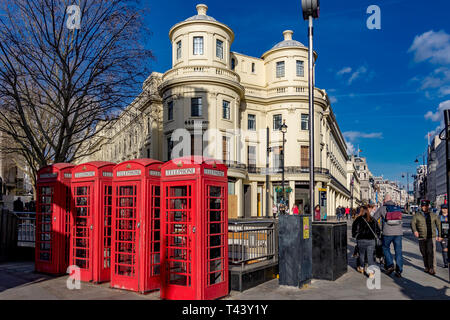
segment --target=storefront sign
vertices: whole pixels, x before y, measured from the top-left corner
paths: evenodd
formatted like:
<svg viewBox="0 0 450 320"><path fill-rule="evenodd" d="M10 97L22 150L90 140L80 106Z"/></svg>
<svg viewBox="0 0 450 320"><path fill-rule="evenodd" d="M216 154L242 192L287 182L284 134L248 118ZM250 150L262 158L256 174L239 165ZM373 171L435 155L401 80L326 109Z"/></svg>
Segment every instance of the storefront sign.
<svg viewBox="0 0 450 320"><path fill-rule="evenodd" d="M309 217L303 217L303 239L309 239L310 235L309 234Z"/></svg>
<svg viewBox="0 0 450 320"><path fill-rule="evenodd" d="M137 176L141 175L141 170L129 170L125 171L118 171L116 174L117 177L132 176Z"/></svg>
<svg viewBox="0 0 450 320"><path fill-rule="evenodd" d="M184 169L178 169L166 170L166 176L186 175L196 174L195 173L195 168L186 168Z"/></svg>
<svg viewBox="0 0 450 320"><path fill-rule="evenodd" d="M220 177L224 177L224 173L223 171L208 169L205 168L204 170L204 174L216 176Z"/></svg>
<svg viewBox="0 0 450 320"><path fill-rule="evenodd" d="M74 177L77 178L90 177L94 177L95 175L95 171L89 171L87 172L79 172L74 174Z"/></svg>

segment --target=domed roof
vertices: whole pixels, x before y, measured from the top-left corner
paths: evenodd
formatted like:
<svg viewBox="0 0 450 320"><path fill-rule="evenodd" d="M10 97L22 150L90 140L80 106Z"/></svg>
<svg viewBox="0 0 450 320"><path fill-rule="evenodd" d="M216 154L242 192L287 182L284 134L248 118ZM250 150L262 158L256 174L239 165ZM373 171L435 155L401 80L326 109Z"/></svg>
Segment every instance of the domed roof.
<svg viewBox="0 0 450 320"><path fill-rule="evenodd" d="M212 21L217 22L217 20L210 16L206 15L207 9L208 9L207 5L203 4L199 4L196 6L198 13L198 14L191 17L185 20L186 21L197 21L201 20L208 21Z"/></svg>
<svg viewBox="0 0 450 320"><path fill-rule="evenodd" d="M271 50L279 48L288 47L307 47L300 42L292 39L293 31L289 30L287 30L283 32L284 38L284 40L278 43L274 46L273 46Z"/></svg>

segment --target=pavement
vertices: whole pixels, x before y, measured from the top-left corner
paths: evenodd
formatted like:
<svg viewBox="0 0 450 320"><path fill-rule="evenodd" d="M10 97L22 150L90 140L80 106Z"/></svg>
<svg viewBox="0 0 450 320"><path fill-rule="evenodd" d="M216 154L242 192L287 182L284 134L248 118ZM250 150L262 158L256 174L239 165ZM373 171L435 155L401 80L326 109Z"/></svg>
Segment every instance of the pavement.
<svg viewBox="0 0 450 320"><path fill-rule="evenodd" d="M312 280L310 285L301 289L295 287L279 286L277 278L243 292L232 291L224 300L367 300L389 299L402 300L421 299L450 300L449 270L442 268L443 263L440 251L436 254L438 267L434 276L428 274L423 271L423 264L417 242L410 230L411 215L404 215L404 236L403 240L404 268L402 278L397 278L393 274L389 276L383 272L380 273L379 289L369 289L367 285L367 278L355 270L356 260L351 256L356 242L349 237L348 245L348 260L349 264L347 273L335 281ZM145 295L127 291L109 288L109 283L100 284L82 283L80 290L68 290L66 284L68 276L55 277L35 273L33 262L10 262L0 264L0 300L8 300L12 299L21 300L35 299L40 300L159 300L159 290ZM349 220L348 226L350 235L351 224Z"/></svg>

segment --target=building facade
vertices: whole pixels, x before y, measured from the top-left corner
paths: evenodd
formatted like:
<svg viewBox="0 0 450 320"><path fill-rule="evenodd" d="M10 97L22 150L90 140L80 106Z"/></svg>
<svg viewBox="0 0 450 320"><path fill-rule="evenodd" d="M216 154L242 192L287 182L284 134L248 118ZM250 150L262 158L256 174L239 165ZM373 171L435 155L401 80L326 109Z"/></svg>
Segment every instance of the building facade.
<svg viewBox="0 0 450 320"><path fill-rule="evenodd" d="M302 213L309 210L309 161L308 48L293 38L293 32L289 30L283 32L284 39L256 58L230 50L235 36L231 28L207 15L207 5L198 5L196 15L174 25L168 33L172 46L172 68L163 74L154 72L144 84L142 93L123 113L115 123L101 133L97 152L84 160L107 160L117 162L138 157L150 157L164 161L189 154L201 154L224 161L228 165L230 217L261 217L272 214L272 206L280 202L282 194L280 187L282 183L281 165L284 154L285 185L290 209L296 203ZM315 204L319 203L319 189L326 190L326 201L320 201L329 215L334 215L337 206L351 206L350 176L354 177L354 199L361 200L359 178L346 152L347 146L337 123L326 91L315 87L314 115L315 127ZM287 125L284 150L281 128L283 124ZM270 179L266 183L266 173Z"/></svg>

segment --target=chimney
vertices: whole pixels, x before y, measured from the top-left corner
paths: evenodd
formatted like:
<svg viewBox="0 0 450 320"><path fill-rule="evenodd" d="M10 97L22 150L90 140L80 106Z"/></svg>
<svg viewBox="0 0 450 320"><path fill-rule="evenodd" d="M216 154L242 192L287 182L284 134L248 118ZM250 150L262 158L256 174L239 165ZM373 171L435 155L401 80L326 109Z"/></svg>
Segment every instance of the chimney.
<svg viewBox="0 0 450 320"><path fill-rule="evenodd" d="M283 32L285 42L287 40L292 40L293 31L291 30L287 30Z"/></svg>
<svg viewBox="0 0 450 320"><path fill-rule="evenodd" d="M208 7L207 5L203 4L198 4L196 7L198 14L199 15L206 15Z"/></svg>

